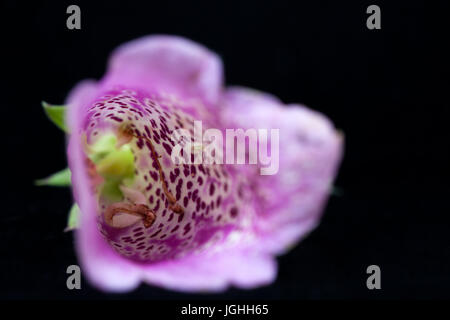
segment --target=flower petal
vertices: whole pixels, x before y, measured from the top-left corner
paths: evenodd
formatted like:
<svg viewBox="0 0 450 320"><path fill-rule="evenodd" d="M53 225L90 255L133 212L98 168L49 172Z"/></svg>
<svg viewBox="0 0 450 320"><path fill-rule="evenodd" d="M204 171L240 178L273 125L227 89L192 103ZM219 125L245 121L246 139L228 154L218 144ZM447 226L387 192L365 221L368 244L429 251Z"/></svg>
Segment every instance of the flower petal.
<svg viewBox="0 0 450 320"><path fill-rule="evenodd" d="M198 252L181 251L185 255L159 261L137 261L120 254L105 239L111 237L105 229L99 227L98 215L100 211L96 197L90 186L86 157L82 145L85 134L89 140L91 130L90 115L101 115L103 110L108 114L115 108L122 109L116 106L116 102L122 103L118 97L121 93L110 93L107 99L115 98L102 107L98 102L98 89L95 83L86 83L76 89L69 100L69 114L71 134L69 145L69 165L72 171L74 194L81 211L80 228L76 231L77 249L83 269L91 282L99 288L109 291L125 291L136 287L141 280L178 290L222 290L232 284L245 287L249 287L267 283L274 279L276 267L274 260L268 255L250 250L251 247L240 244L218 250L216 243L221 237L226 244L231 237L225 236L235 227L233 222L223 222L227 213L221 211L218 198L214 200L215 207L200 208L200 201L197 201L197 210L192 204L186 207L186 219L206 220L210 222L196 223L195 228L199 230L192 239L192 245ZM202 178L204 186L198 194L194 192L192 199L201 197L205 201L214 195L219 195L218 187L212 188L213 182L228 181L225 175L219 175L220 167L213 173L218 176L209 178L210 168L204 168L200 165L196 170L192 167L186 172L187 166L182 173L184 178L177 180ZM155 118L149 117L154 113L148 108L148 115L144 117L145 108L138 112L150 123L154 122L157 129L158 123L165 128L172 127L172 121L159 116L161 105L153 103ZM229 202L237 207L238 201L234 199L234 194L227 196L233 190L238 190L230 182L228 190L224 185L224 203ZM160 222L167 218L170 223L177 225L183 217L172 220L170 216L160 215L163 208L155 209L158 221L154 228L160 228ZM132 99L135 109L147 99L135 92ZM193 209L197 214L206 211L206 215L218 214L222 220L190 215ZM158 239L159 244L166 242L176 250L180 244L176 241L172 243L174 234L169 240ZM154 147L161 155L164 163L163 148L158 142ZM146 171L151 163L138 161ZM177 119L167 106L166 110L167 116ZM135 114L134 127L139 128L139 117ZM169 169L169 160L161 170ZM196 191L196 187L192 184L187 189ZM169 170L166 175L171 182L172 176ZM149 230L145 233L151 237L154 230ZM131 195L130 190L124 189L134 199L136 194ZM240 220L235 216L229 219L236 219L236 226ZM105 117L104 121L118 122ZM237 264L241 264L241 268L232 268ZM117 117L122 116L127 113L117 113ZM142 152L135 149L136 156ZM142 156L151 154L147 150ZM174 232L177 228L168 228ZM136 252L141 253L139 246ZM132 143L140 144L138 140Z"/></svg>
<svg viewBox="0 0 450 320"><path fill-rule="evenodd" d="M214 53L202 46L191 41L179 37L158 35L160 36L148 36L126 43L114 51L109 62L108 72L102 82L103 88L110 88L118 85L148 91L164 92L174 94L183 99L196 98L201 98L205 104L215 104L219 99L223 82L222 65L220 58Z"/></svg>
<svg viewBox="0 0 450 320"><path fill-rule="evenodd" d="M84 273L92 283L103 290L120 292L133 289L142 281L181 291L220 291L231 285L248 288L269 283L275 279L276 263L273 253L280 253L297 241L317 224L341 156L342 138L325 117L302 106L285 107L274 97L245 89L232 89L222 94L222 66L219 57L205 48L181 37L151 36L136 40L119 47L111 57L108 72L100 82L84 81L74 89L68 99L68 123L71 134L68 149L68 155L75 199L80 208L80 228L76 230L77 250ZM102 228L96 195L92 192L87 159L83 149L88 143L92 117L101 116L105 128L120 128L126 112L117 108L129 108L128 102L133 104L126 119L144 127L144 110L152 115L151 105L159 111L148 119L153 125L170 132L166 117L176 113L169 108L178 108L194 118L213 123L218 120L228 128L280 129L280 152L279 173L272 175L255 177L254 168L239 166L230 171L230 184L223 184L225 194L233 192L233 197L211 201L211 209L215 204L215 223L219 224L219 209L235 220L237 213L234 194L244 199L237 221L228 227L214 228L214 223L203 228L204 232L197 232L190 250L181 250L181 242L172 245L180 250L170 259L157 259L150 255L147 260L129 259L109 243L114 235ZM157 170L151 179L163 181L160 171L169 170L158 165L158 154L170 153L168 145L155 151L149 142L146 161L135 161L146 171L153 161ZM215 178L201 180L210 184L208 189L203 188L207 198L218 195ZM141 149L144 142L139 125L138 132L130 141ZM142 202L143 189L139 194L122 189L134 202ZM180 224L184 217L172 222L170 216L159 215L156 207L156 219L167 219L171 224ZM152 99L169 99L163 111ZM128 92L120 98L106 93L124 89ZM165 174L175 184L175 168ZM247 200L246 187L255 191ZM252 182L248 186L240 188L240 181ZM186 183L186 203L190 202L189 191ZM211 112L211 107L222 106L219 112ZM181 200L182 180L176 200ZM179 103L171 99L173 94L184 102ZM139 254L145 248L138 245L135 249ZM175 232L182 232L177 228L167 228ZM211 235L222 231L217 239ZM159 228L159 222L148 227ZM97 99L109 100L92 104ZM158 257L163 257L167 252L161 252ZM145 199L151 202L149 193ZM191 172L191 181L196 174ZM200 211L200 200L196 205ZM135 155L141 154L135 149ZM157 196L163 196L155 190Z"/></svg>
<svg viewBox="0 0 450 320"><path fill-rule="evenodd" d="M201 254L187 256L177 261L172 260L165 263L148 266L143 277L149 283L161 286L170 289L182 291L193 291L214 292L223 291L232 285L242 288L252 288L273 282L276 276L277 266L275 260L268 255L261 254L249 249L230 248L214 253L205 252Z"/></svg>
<svg viewBox="0 0 450 320"><path fill-rule="evenodd" d="M319 113L299 105L284 106L275 97L252 90L241 88L231 88L225 93L222 104L222 117L229 128L279 129L279 172L273 175L261 175L257 177L258 185L257 195L258 216L254 223L260 238L258 245L270 252L281 253L297 242L317 225L323 207L327 198L341 158L343 139L326 117Z"/></svg>

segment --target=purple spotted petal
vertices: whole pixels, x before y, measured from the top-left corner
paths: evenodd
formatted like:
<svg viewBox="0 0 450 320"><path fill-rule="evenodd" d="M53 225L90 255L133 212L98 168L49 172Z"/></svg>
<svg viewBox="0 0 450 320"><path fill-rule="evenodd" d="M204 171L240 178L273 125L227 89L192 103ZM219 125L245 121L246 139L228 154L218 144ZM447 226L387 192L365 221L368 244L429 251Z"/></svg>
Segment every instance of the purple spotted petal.
<svg viewBox="0 0 450 320"><path fill-rule="evenodd" d="M177 37L153 36L136 40L122 46L113 54L105 77L97 83L89 81L81 82L68 97L68 122L71 133L68 150L75 199L81 209L80 226L76 233L77 251L84 271L90 281L103 290L126 291L135 288L141 281L177 290L192 291L219 291L231 285L247 288L270 283L276 275L276 264L273 256L292 244L316 225L340 158L341 138L325 118L303 107L284 107L274 98L237 90L222 92L222 64L215 54L194 43ZM192 164L178 165L171 160L170 155L175 145L170 136L175 129L193 130L193 120L201 120L205 128L280 128L280 172L275 176L262 176L249 166ZM115 204L99 195L97 174L88 159L87 150L109 132L120 138L124 133L134 156L135 175L131 185L121 188L125 198ZM124 214L127 220L120 222L120 211L134 215Z"/></svg>
<svg viewBox="0 0 450 320"><path fill-rule="evenodd" d="M279 139L279 172L274 175L261 175L254 177L256 186L254 194L256 215L255 224L259 238L258 242L261 247L273 253L281 253L292 246L317 225L324 205L329 195L339 162L341 158L343 139L326 117L303 106L297 105L284 105L276 98L270 95L244 88L231 88L224 94L222 104L222 118L226 120L226 126L231 127L243 128L280 129Z"/></svg>
<svg viewBox="0 0 450 320"><path fill-rule="evenodd" d="M109 61L108 70L102 82L102 87L107 90L113 86L118 85L146 91L150 88L160 93L168 93L177 95L180 99L199 99L207 104L216 104L220 98L223 85L223 75L221 59L214 53L202 46L184 38L159 35L161 36L148 36L127 43L117 48Z"/></svg>

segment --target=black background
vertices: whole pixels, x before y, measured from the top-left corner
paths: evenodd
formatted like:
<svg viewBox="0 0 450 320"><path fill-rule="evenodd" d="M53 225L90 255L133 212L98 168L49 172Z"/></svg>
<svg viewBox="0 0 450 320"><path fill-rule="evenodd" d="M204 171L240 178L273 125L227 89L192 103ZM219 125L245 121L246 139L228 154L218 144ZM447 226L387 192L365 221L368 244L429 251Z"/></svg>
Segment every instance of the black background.
<svg viewBox="0 0 450 320"><path fill-rule="evenodd" d="M204 1L81 2L75 1L38 2L6 1L1 4L2 72L2 163L2 208L0 218L0 298L124 298L181 299L186 298L345 299L450 298L449 165L448 123L449 109L448 53L445 46L449 39L447 22L450 12L443 2L415 1L366 2L320 1L235 1ZM329 116L346 135L346 152L336 184L342 190L341 195L331 197L320 226L291 252L279 258L279 276L273 285L253 290L231 289L222 294L207 295L178 293L144 285L129 294L110 295L97 291L84 281L80 291L66 289L66 267L77 262L73 247L72 233L62 233L72 200L70 190L33 186L33 180L47 175L66 166L63 135L46 118L40 106L41 99L55 104L63 102L68 91L81 79L100 78L105 70L107 56L117 45L140 36L155 33L182 35L201 43L218 52L225 62L226 84L238 84L273 93L287 103L300 102ZM382 274L382 290L369 291L366 287L366 267L372 264L380 265ZM366 29L366 7L377 3L381 8L382 30ZM66 25L66 7L77 3L81 8L81 30L67 30Z"/></svg>

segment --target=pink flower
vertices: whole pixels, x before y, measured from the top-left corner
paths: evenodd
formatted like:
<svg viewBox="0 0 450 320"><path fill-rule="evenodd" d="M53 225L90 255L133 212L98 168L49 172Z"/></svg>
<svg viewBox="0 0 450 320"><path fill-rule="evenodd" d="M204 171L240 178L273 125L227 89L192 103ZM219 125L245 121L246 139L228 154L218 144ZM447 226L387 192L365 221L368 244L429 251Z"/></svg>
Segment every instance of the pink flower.
<svg viewBox="0 0 450 320"><path fill-rule="evenodd" d="M99 81L83 81L74 88L68 98L67 122L70 132L68 155L75 199L81 211L79 227L76 231L76 247L84 274L95 286L107 291L128 291L143 282L181 291L220 291L231 285L243 288L250 288L271 283L276 277L276 256L292 247L317 225L334 179L342 151L342 139L325 116L297 104L286 106L275 97L245 88L225 88L220 57L205 48L186 39L169 36L148 36L122 45L112 54L106 75ZM193 130L193 120L201 120L204 128L218 128L224 132L228 128L279 129L279 172L272 175L261 175L257 165L177 164L171 161L171 153L176 144L171 137L175 129Z"/></svg>

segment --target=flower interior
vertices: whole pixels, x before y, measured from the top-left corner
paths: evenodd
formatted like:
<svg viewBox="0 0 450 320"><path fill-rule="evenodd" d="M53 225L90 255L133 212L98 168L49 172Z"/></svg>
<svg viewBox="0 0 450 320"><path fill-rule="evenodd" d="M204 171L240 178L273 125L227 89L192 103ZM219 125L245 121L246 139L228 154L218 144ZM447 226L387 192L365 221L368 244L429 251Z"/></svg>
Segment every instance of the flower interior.
<svg viewBox="0 0 450 320"><path fill-rule="evenodd" d="M244 197L244 183L238 178L230 178L235 175L232 167L224 165L174 164L171 158L171 153L175 143L171 135L175 129L185 129L193 133L193 122L197 114L191 112L189 106L179 101L173 101L173 97L166 97L119 90L111 92L93 102L86 116L81 136L84 141L84 150L86 157L86 169L94 196L98 205L98 222L99 230L111 246L120 254L134 260L145 261L157 261L179 257L193 251L200 251L204 248L221 241L232 231L238 229L243 220L239 216L239 205Z"/></svg>

